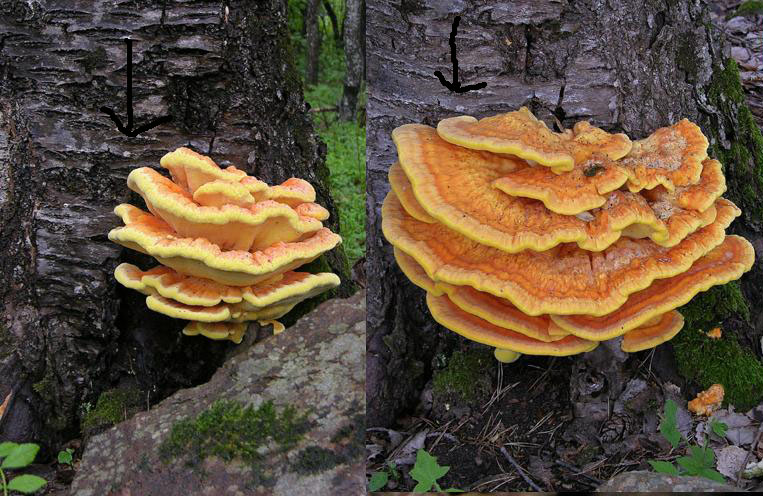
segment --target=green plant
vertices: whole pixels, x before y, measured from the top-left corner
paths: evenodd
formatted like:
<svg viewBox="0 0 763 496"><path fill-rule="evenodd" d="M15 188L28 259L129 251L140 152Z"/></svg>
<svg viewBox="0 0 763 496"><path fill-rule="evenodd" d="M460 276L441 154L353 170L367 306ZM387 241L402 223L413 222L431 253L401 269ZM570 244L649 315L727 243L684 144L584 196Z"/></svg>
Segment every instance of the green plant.
<svg viewBox="0 0 763 496"><path fill-rule="evenodd" d="M67 448L67 449L59 451L57 458L58 463L67 465L72 466L73 454L74 450L71 448Z"/></svg>
<svg viewBox="0 0 763 496"><path fill-rule="evenodd" d="M2 442L0 445L0 458L4 459L0 465L0 482L2 483L3 495L7 496L10 490L25 494L31 494L42 488L48 481L36 475L26 474L19 475L8 481L6 475L6 471L11 470L15 470L27 467L33 462L40 448L38 444L30 443L19 444L12 442Z"/></svg>
<svg viewBox="0 0 763 496"><path fill-rule="evenodd" d="M369 492L378 491L387 485L390 477L396 480L400 480L400 475L394 462L388 461L383 471L373 473L369 482L368 487Z"/></svg>
<svg viewBox="0 0 763 496"><path fill-rule="evenodd" d="M707 438L703 446L687 444L689 455L681 456L676 460L678 468L672 462L655 460L649 460L649 463L656 472L685 476L698 476L719 482L725 482L724 477L714 469L715 463L715 456L713 451L708 445ZM660 432L671 445L673 449L678 448L682 437L677 425L677 405L670 399L666 401L662 419L659 426ZM708 424L712 432L721 438L725 435L727 428L726 424L711 419Z"/></svg>
<svg viewBox="0 0 763 496"><path fill-rule="evenodd" d="M437 462L436 458L423 449L419 449L417 452L416 462L409 475L419 483L414 487L413 492L423 493L428 492L433 488L439 492L449 492L454 493L463 491L459 489L451 488L443 490L436 480L444 476L449 470L450 466L440 466Z"/></svg>

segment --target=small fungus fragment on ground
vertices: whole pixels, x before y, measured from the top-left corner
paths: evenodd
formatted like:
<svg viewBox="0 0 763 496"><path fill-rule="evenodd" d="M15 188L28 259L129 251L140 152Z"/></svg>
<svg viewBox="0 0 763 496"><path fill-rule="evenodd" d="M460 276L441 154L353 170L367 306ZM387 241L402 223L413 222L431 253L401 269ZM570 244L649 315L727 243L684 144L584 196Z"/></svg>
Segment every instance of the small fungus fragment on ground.
<svg viewBox="0 0 763 496"><path fill-rule="evenodd" d="M584 121L561 133L555 133L524 108L480 120L466 116L445 119L435 128L409 123L392 131L399 159L389 170L391 189L382 207L382 229L405 276L427 292L426 302L435 321L466 338L495 347L495 357L504 363L516 360L521 354L568 355L590 351L602 340L619 339L623 351L636 352L655 347L675 336L685 323L677 309L698 293L740 278L755 263L753 246L741 236L726 236L725 231L741 211L721 196L727 189L720 162L707 157L708 143L698 126L685 119L634 142L623 134L611 134Z"/></svg>
<svg viewBox="0 0 763 496"><path fill-rule="evenodd" d="M720 407L723 400L725 391L721 384L713 384L707 390L699 392L696 398L688 402L688 410L696 415L709 416Z"/></svg>
<svg viewBox="0 0 763 496"><path fill-rule="evenodd" d="M149 167L134 169L128 177L128 186L143 197L150 213L128 204L117 205L115 212L125 224L109 232L109 239L124 246L153 256L161 265L146 271L130 264L121 264L116 268L115 277L123 286L145 293L147 308L172 317L189 321L182 333L241 342L249 321L259 321L263 325L273 324L275 334L284 329L277 320L301 301L338 286L339 278L333 273L312 274L293 271L341 243L341 238L321 225L328 217L328 210L314 202L315 192L311 185L302 179L294 178L272 187L232 166L222 170L209 158L185 148L181 148L161 158L161 165L170 170L172 181Z"/></svg>
<svg viewBox="0 0 763 496"><path fill-rule="evenodd" d="M708 331L706 335L710 338L713 339L720 339L722 336L722 332L720 327L716 327Z"/></svg>

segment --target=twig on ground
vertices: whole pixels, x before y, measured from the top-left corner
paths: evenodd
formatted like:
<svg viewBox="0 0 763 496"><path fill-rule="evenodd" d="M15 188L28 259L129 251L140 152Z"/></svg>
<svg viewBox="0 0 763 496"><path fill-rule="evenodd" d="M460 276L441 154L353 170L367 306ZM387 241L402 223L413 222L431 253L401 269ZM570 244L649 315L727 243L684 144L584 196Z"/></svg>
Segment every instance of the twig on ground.
<svg viewBox="0 0 763 496"><path fill-rule="evenodd" d="M508 452L505 447L501 447L500 450L503 455L512 465L517 471L526 483L535 491L540 492L544 491L538 485L533 482L521 467L516 461Z"/></svg>
<svg viewBox="0 0 763 496"><path fill-rule="evenodd" d="M742 475L748 463L752 453L757 447L758 444L763 436L763 422L761 422L758 428L757 433L747 453L743 463L737 475L736 482L736 486L739 487L741 483Z"/></svg>
<svg viewBox="0 0 763 496"><path fill-rule="evenodd" d="M583 472L582 470L575 466L567 463L561 460L556 460L555 464L573 472L576 475L580 475L592 482L598 485L603 484L603 481L599 479L589 475Z"/></svg>

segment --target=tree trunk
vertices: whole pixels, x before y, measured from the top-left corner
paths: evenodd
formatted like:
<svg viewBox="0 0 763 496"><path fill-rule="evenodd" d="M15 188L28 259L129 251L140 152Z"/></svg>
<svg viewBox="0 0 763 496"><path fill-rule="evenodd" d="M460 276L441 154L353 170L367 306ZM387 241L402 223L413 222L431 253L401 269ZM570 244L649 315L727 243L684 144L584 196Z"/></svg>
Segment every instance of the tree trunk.
<svg viewBox="0 0 763 496"><path fill-rule="evenodd" d="M0 439L33 439L51 443L79 434L79 418L104 389L127 383L142 389L147 403L158 401L176 389L206 381L233 348L233 344L181 336L182 321L166 318L147 309L144 297L115 283L112 270L122 261L135 261L144 269L157 264L152 259L107 241L107 232L121 223L111 211L119 202L141 203L126 187L126 175L137 166L157 165L162 154L187 145L223 164L234 164L272 184L296 175L314 184L318 201L332 213L327 225L338 233L337 211L329 193L324 144L316 137L303 100L300 80L289 60L285 2L278 0L255 2L233 1L165 2L156 8L122 9L109 2L6 2L0 22L0 120L0 337L0 396L15 393L0 426ZM168 113L174 120L131 139L121 133L99 107L111 106L123 120L126 113L126 37L133 40L133 90L137 125ZM323 260L346 282L350 281L346 258L340 249ZM352 290L350 282L339 290L344 295Z"/></svg>
<svg viewBox="0 0 763 496"><path fill-rule="evenodd" d="M342 41L338 18L329 0L323 0L323 5L330 20L332 26L332 30L335 46L340 46Z"/></svg>
<svg viewBox="0 0 763 496"><path fill-rule="evenodd" d="M305 80L307 85L313 85L318 83L319 73L319 63L321 36L318 19L321 2L318 0L307 0L307 9L305 18L307 51L306 54L306 69Z"/></svg>
<svg viewBox="0 0 763 496"><path fill-rule="evenodd" d="M346 65L346 71L342 98L339 107L339 117L344 120L354 120L356 116L358 97L365 73L365 0L347 0L347 6L345 20L346 37L344 46Z"/></svg>
<svg viewBox="0 0 763 496"><path fill-rule="evenodd" d="M380 206L389 189L387 171L397 157L389 132L402 124L414 122L435 126L440 119L461 114L483 117L527 106L551 126L556 115L567 128L581 119L612 132L626 132L633 140L645 137L655 129L686 117L700 125L712 144L709 154L723 161L730 190L725 194L745 212L729 231L745 235L763 254L763 216L756 200L763 190L763 150L758 131L740 125L746 119L745 106L736 91L733 66L725 61L717 31L711 26L705 5L695 1L580 1L494 2L480 1L447 5L432 1L374 0L368 3L369 83L367 166L368 285L367 384L369 425L389 425L398 413L412 406L430 375L432 356L453 334L434 324L423 302L424 292L410 284L395 265L391 248L381 233ZM433 73L438 70L451 77L449 38L455 16L461 16L456 42L461 84L487 82L487 88L462 94L452 93L441 85ZM743 293L752 310L751 323L763 328L763 289L752 284L763 272L760 263L742 279ZM739 337L761 336L749 323L744 325ZM753 150L745 155L738 150Z"/></svg>

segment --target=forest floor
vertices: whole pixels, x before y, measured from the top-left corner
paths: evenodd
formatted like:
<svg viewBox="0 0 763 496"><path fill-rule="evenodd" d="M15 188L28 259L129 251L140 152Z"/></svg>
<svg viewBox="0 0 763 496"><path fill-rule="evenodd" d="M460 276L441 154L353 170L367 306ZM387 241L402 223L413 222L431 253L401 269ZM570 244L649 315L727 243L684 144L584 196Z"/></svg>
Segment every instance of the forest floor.
<svg viewBox="0 0 763 496"><path fill-rule="evenodd" d="M469 346L450 357L471 357L460 362L455 372L450 364L438 370L421 395L421 401L414 414L399 419L395 429L372 428L367 435L371 472L386 473L386 491L413 491L417 483L412 474L420 448L434 456L438 465L449 469L436 481L441 488L480 492L511 491L591 491L621 472L639 470L654 471L649 461L675 463L693 446L707 447L710 454L705 466L724 473L726 483L736 484L737 469L749 452L749 461L763 460L763 422L763 403L748 411L736 412L733 405L717 410L712 418L727 425L727 433L722 437L711 433L712 421L705 417L692 415L687 412L687 398L691 399L699 388L682 383L683 389L664 379L666 364L650 350L630 357L625 367L629 380L624 395L608 404L612 412L604 424L585 418L573 418L576 408L582 408L570 394L575 359L525 356L514 364L501 364L483 349ZM683 439L675 450L659 427L665 416L666 398L676 399L675 426ZM763 490L755 481L740 479L740 488ZM623 403L627 404L627 410L619 410Z"/></svg>
<svg viewBox="0 0 763 496"><path fill-rule="evenodd" d="M743 461L763 460L763 403L737 412L733 405L726 405L711 417L728 428L723 436L712 433L714 425L708 418L689 414L686 403L702 389L679 378L669 343L660 352L647 351L632 355L624 365L627 388L620 398L603 403L610 414L600 429L601 422L574 413L585 409L571 393L576 359L525 356L514 364L499 364L487 348L465 343L463 348L434 366L433 377L425 387L416 410L400 418L392 429L374 428L367 433L368 467L372 490L421 492L422 473L437 475L435 488L482 492L509 491L591 491L620 472L640 470L655 471L650 461L675 463L693 448L704 457L699 465L722 472L726 483L750 490L763 491L761 480L738 480L737 469ZM763 128L763 2L750 2L758 11L743 17L733 15L743 2L736 0L722 0L711 5L712 22L727 35L731 56L737 61L747 101L759 125ZM668 399L677 404L675 425L682 439L678 448L671 446L664 426ZM417 458L422 449L437 459L427 464Z"/></svg>

